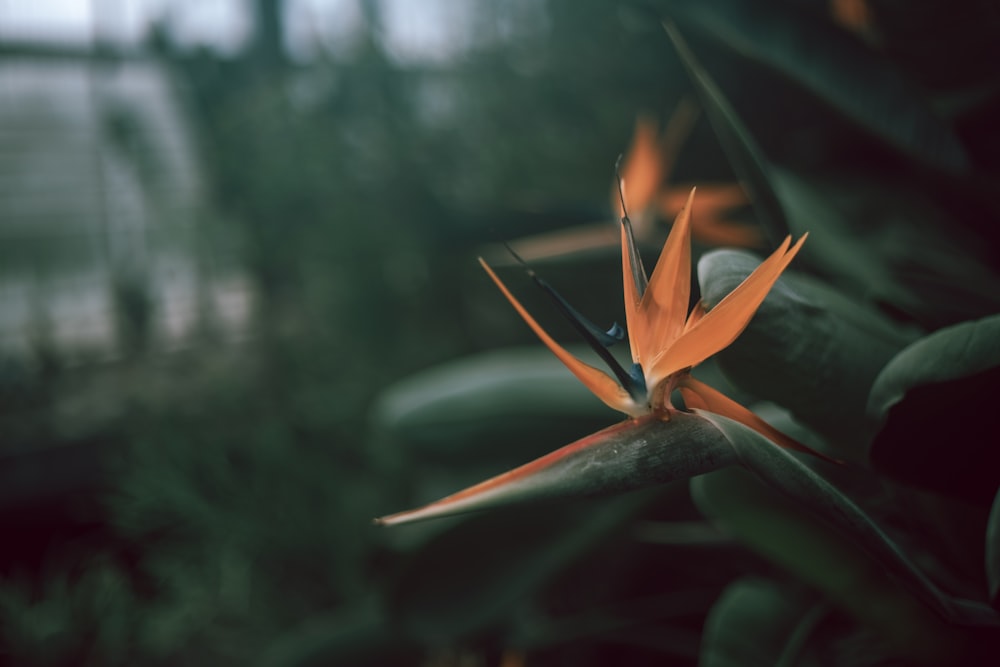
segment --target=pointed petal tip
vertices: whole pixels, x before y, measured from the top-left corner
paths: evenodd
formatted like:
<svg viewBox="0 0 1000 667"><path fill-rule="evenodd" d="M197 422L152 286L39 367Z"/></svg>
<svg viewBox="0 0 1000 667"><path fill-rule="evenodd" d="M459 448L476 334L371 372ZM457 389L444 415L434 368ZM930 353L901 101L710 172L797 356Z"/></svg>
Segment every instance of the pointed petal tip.
<svg viewBox="0 0 1000 667"><path fill-rule="evenodd" d="M507 499L514 499L520 489L515 475L510 471L435 501L410 509L373 519L375 525L389 527L468 513L498 505L503 505Z"/></svg>
<svg viewBox="0 0 1000 667"><path fill-rule="evenodd" d="M791 244L792 236L790 235L786 238L786 242L782 245L788 248L787 253L797 253L804 243L809 236L809 232L805 232L793 245Z"/></svg>
<svg viewBox="0 0 1000 667"><path fill-rule="evenodd" d="M657 357L647 376L655 379L666 377L682 369L694 366L730 345L744 330L772 287L800 250L808 235L804 234L791 248L791 235L786 236L778 248L735 288L694 324L684 328L680 337Z"/></svg>
<svg viewBox="0 0 1000 667"><path fill-rule="evenodd" d="M372 519L372 524L379 527L389 527L406 524L418 521L422 518L430 518L434 515L427 515L421 511L425 508L421 508L414 510L409 510Z"/></svg>
<svg viewBox="0 0 1000 667"><path fill-rule="evenodd" d="M627 414L633 414L636 409L636 402L625 388L612 376L578 359L552 338L515 297L485 261L480 258L480 263L488 275L522 319L546 346L592 393L611 408Z"/></svg>

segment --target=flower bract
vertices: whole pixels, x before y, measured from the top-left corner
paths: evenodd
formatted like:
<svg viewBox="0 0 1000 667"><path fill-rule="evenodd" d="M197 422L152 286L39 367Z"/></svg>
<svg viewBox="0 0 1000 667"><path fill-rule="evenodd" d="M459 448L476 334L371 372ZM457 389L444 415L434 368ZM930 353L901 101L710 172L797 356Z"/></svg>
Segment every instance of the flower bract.
<svg viewBox="0 0 1000 667"><path fill-rule="evenodd" d="M580 360L552 338L523 306L485 261L479 261L500 290L532 330L584 385L607 405L634 418L652 414L668 419L672 410L671 395L675 389L680 391L688 407L701 408L736 420L756 430L779 445L794 449L812 451L769 425L746 408L691 376L692 368L732 343L746 327L774 283L800 250L807 235L793 245L790 236L743 282L708 312L700 303L689 310L692 266L690 244L692 209L695 193L693 189L676 219L651 275L647 275L636 247L628 217L622 217L621 242L626 327L633 365L626 370L609 354L601 354L598 337L587 338L608 364L611 374ZM583 319L570 309L569 318ZM587 322L586 329L597 329Z"/></svg>

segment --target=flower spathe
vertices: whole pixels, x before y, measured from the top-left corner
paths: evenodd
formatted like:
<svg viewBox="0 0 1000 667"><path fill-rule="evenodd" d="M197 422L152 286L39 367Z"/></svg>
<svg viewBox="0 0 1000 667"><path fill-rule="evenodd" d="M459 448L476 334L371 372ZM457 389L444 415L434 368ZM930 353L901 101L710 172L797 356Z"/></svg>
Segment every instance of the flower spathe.
<svg viewBox="0 0 1000 667"><path fill-rule="evenodd" d="M764 435L779 445L796 450L814 452L768 425L746 408L691 376L690 369L730 345L746 327L775 282L799 251L807 235L792 245L790 236L742 283L708 312L700 303L688 312L692 268L690 246L692 204L696 193L692 190L685 205L677 217L651 276L647 277L632 238L627 217L623 218L621 240L626 326L634 369L625 382L576 358L550 336L527 311L482 258L480 263L507 299L541 340L585 386L607 405L634 418L652 414L668 419L673 407L669 401L672 390L679 389L689 408L700 408L734 419Z"/></svg>

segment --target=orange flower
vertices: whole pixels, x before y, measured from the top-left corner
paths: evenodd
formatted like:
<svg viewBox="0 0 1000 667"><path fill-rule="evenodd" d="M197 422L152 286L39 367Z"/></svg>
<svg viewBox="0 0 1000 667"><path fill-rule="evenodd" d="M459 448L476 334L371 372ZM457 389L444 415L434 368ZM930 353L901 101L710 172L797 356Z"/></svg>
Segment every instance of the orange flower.
<svg viewBox="0 0 1000 667"><path fill-rule="evenodd" d="M635 237L642 243L653 242L660 233L657 221L662 217L670 220L681 210L691 186L671 183L673 169L680 151L698 116L698 109L694 102L686 99L679 104L661 132L654 117L646 115L637 116L632 137L621 164L621 180L629 187L624 198L631 213ZM692 226L692 235L697 241L713 246L761 247L764 241L759 227L727 220L728 211L747 204L747 197L739 183L699 185L699 206L701 213ZM578 253L612 246L618 243L617 230L605 222L535 235L517 240L511 244L518 254L528 260ZM612 184L610 210L622 215L617 181Z"/></svg>
<svg viewBox="0 0 1000 667"><path fill-rule="evenodd" d="M691 211L694 194L692 190L669 235L651 277L647 277L634 243L629 218L622 218L621 237L626 325L633 364L627 371L609 354L601 351L599 342L592 335L587 338L610 367L613 376L580 360L555 341L535 320L482 259L480 263L520 315L542 341L588 389L609 406L634 418L652 414L667 420L674 409L670 397L674 389L679 389L688 407L708 410L740 422L782 446L802 451L812 451L767 424L749 410L691 376L690 369L731 344L745 328L775 282L801 248L805 235L792 247L790 237L732 292L707 313L699 302L689 313L691 269ZM592 327L578 322L578 328ZM572 311L570 318L581 319Z"/></svg>
<svg viewBox="0 0 1000 667"><path fill-rule="evenodd" d="M633 217L634 234L641 239L648 239L654 235L654 214L670 218L677 216L688 196L689 186L669 184L676 159L683 141L697 117L697 111L692 102L686 100L679 104L662 135L658 132L655 120L644 115L637 118L632 140L622 163L621 180L629 188L620 198L617 181L612 187L611 208L621 217L623 213L621 200L624 199ZM692 236L708 245L726 245L748 247L759 247L763 241L759 228L725 220L726 211L747 203L747 199L740 184L702 185L699 205L702 212L697 221L692 224Z"/></svg>
<svg viewBox="0 0 1000 667"><path fill-rule="evenodd" d="M872 13L866 0L830 0L829 7L830 14L834 21L843 27L866 39L870 38L873 32L874 24Z"/></svg>
<svg viewBox="0 0 1000 667"><path fill-rule="evenodd" d="M699 304L688 313L691 272L690 248L692 192L674 224L651 277L647 278L635 246L629 219L622 217L621 240L627 332L634 364L626 370L605 347L625 335L615 329L607 333L586 320L529 269L530 276L555 299L560 309L612 370L610 374L589 365L568 352L543 329L481 258L481 265L532 330L578 379L606 404L629 415L630 419L584 438L519 467L424 506L374 520L380 525L394 525L534 499L622 490L688 477L737 463L740 457L720 431L697 426L708 422L701 415L681 413L670 404L671 391L679 389L688 408L712 412L744 424L780 446L809 453L831 461L770 426L746 408L691 376L691 368L729 345L743 331L777 279L801 248L806 236L792 246L790 237L732 292L708 312Z"/></svg>

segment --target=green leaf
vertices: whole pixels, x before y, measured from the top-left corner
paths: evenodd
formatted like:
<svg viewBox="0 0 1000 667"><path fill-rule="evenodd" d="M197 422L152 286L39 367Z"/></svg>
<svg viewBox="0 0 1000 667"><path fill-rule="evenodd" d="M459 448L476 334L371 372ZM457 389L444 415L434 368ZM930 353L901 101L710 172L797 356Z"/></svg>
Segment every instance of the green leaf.
<svg viewBox="0 0 1000 667"><path fill-rule="evenodd" d="M871 413L878 418L884 418L888 410L903 400L907 392L918 386L958 379L979 373L1000 364L1000 314L978 320L962 323L938 331L915 342L899 353L883 371L872 390L869 402Z"/></svg>
<svg viewBox="0 0 1000 667"><path fill-rule="evenodd" d="M745 577L734 582L726 589L713 607L706 621L699 667L774 667L785 664L803 667L815 667L821 664L814 655L804 655L802 650L809 634L828 611L828 607L802 594L792 592L772 581L755 577Z"/></svg>
<svg viewBox="0 0 1000 667"><path fill-rule="evenodd" d="M772 185L771 166L732 106L709 74L701 65L676 26L665 22L664 27L693 83L701 103L727 157L749 197L764 229L775 247L790 231L783 206Z"/></svg>
<svg viewBox="0 0 1000 667"><path fill-rule="evenodd" d="M557 573L610 535L650 500L650 494L633 494L610 500L539 506L529 511L519 510L495 512L463 521L435 537L415 554L390 584L385 596L387 608L394 622L406 636L431 644L449 643L481 633L500 624L516 609L528 603L532 594Z"/></svg>
<svg viewBox="0 0 1000 667"><path fill-rule="evenodd" d="M482 461L484 457L521 458L538 452L538 443L569 442L616 421L620 415L602 404L543 346L492 351L440 365L400 381L383 393L372 414L376 426L422 455L446 456L452 464L466 459Z"/></svg>
<svg viewBox="0 0 1000 667"><path fill-rule="evenodd" d="M872 310L817 281L796 273L786 273L776 283L747 328L736 341L715 357L719 366L734 383L757 397L773 401L791 410L796 417L838 446L838 456L859 460L864 459L868 437L865 421L866 397L879 370L914 337ZM703 256L697 267L703 301L709 309L728 294L760 264L759 259L745 251L717 250Z"/></svg>
<svg viewBox="0 0 1000 667"><path fill-rule="evenodd" d="M791 230L795 235L810 232L810 239L803 251L803 260L821 274L834 278L838 283L859 294L866 294L871 300L892 303L898 307L911 300L898 285L874 244L862 242L865 236L841 207L843 199L833 196L845 194L832 192L816 183L788 170L773 169L772 180L778 196L789 216Z"/></svg>
<svg viewBox="0 0 1000 667"><path fill-rule="evenodd" d="M842 288L894 312L901 312L924 327L935 328L1000 310L1000 281L983 243L963 229L960 223L974 213L953 210L941 205L939 192L915 191L911 183L901 183L885 176L855 172L809 178L777 167L771 170L771 181L786 213L793 234L811 233L801 256L802 262L820 274L833 278Z"/></svg>
<svg viewBox="0 0 1000 667"><path fill-rule="evenodd" d="M994 608L1000 610L1000 492L998 492L994 500L987 524L985 562L990 602Z"/></svg>
<svg viewBox="0 0 1000 667"><path fill-rule="evenodd" d="M870 622L890 634L911 632L908 628L927 623L914 603L886 579L887 575L944 618L956 624L1000 626L1000 616L984 604L954 597L939 588L862 508L840 490L792 455L742 424L708 412L695 411L718 428L733 446L743 465L755 475L750 476L736 467L698 477L691 485L699 506L710 516L723 518L725 524L756 549L762 552ZM889 604L904 616L884 615L871 605L875 599ZM850 477L857 477L862 471L854 470ZM831 468L831 473L844 471Z"/></svg>
<svg viewBox="0 0 1000 667"><path fill-rule="evenodd" d="M331 613L313 617L268 642L267 648L255 663L259 667L319 667L323 665L349 665L361 667L391 664L408 664L418 661L423 648L413 642L402 640L392 630L381 608L370 600L356 607L347 607Z"/></svg>
<svg viewBox="0 0 1000 667"><path fill-rule="evenodd" d="M719 40L740 54L776 70L823 99L843 114L913 159L929 166L955 173L967 172L970 165L966 151L950 125L932 111L921 93L893 64L877 54L855 37L812 12L790 3L764 3L747 0L667 0L664 4L670 16L683 25L695 27Z"/></svg>
<svg viewBox="0 0 1000 667"><path fill-rule="evenodd" d="M770 163L726 98L674 26L664 25L691 77L707 115L733 167L750 196L757 216L775 246L787 234L812 233L799 261L867 299L907 314L913 320L931 328L992 312L1000 305L1000 287L981 241L966 239L957 223L966 219L981 219L975 195L965 185L960 196L942 183L941 193L913 192L912 185L894 183L883 174L847 173L835 177L807 178ZM952 216L931 195L943 198ZM955 202L973 209L955 208Z"/></svg>
<svg viewBox="0 0 1000 667"><path fill-rule="evenodd" d="M868 401L868 413L880 428L871 446L870 458L877 469L907 482L988 506L993 500L1000 482L1000 473L995 464L997 457L996 427L992 415L1000 380L1000 314L945 328L915 342L895 356L880 373L873 386Z"/></svg>

